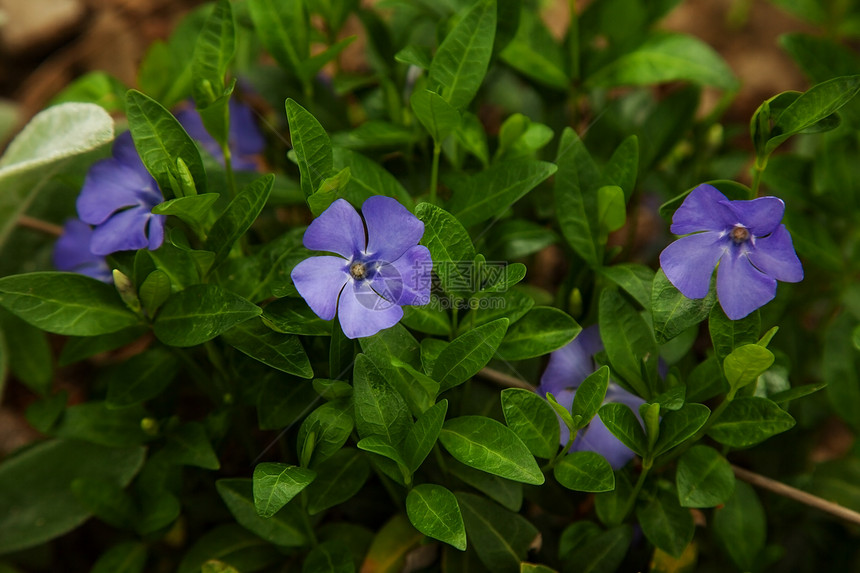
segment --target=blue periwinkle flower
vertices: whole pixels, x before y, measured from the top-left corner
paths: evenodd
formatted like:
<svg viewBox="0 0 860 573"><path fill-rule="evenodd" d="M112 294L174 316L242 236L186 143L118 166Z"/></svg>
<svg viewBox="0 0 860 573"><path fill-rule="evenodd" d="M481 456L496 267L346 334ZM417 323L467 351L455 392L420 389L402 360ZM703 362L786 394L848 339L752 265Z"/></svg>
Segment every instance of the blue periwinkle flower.
<svg viewBox="0 0 860 573"><path fill-rule="evenodd" d="M58 270L76 272L107 283L113 282L112 274L104 256L94 254L90 251L90 247L93 231L89 225L77 219L68 219L64 225L62 234L55 244L53 255L54 265Z"/></svg>
<svg viewBox="0 0 860 573"><path fill-rule="evenodd" d="M714 268L718 265L716 290L719 301L728 318L737 321L774 299L777 281L798 282L803 279L803 269L793 247L791 236L781 222L785 207L782 200L771 196L748 200L729 200L714 187L704 184L694 189L675 212L670 230L677 235L686 235L668 246L660 255L661 266L669 281L685 296L692 299L703 298L707 295Z"/></svg>
<svg viewBox="0 0 860 573"><path fill-rule="evenodd" d="M156 183L143 164L134 146L130 133L126 132L116 138L113 147L113 157L96 162L89 171L77 201L77 212L82 221L94 226L89 249L92 254L103 256L120 251L148 248L153 251L163 243L165 216L152 214L150 210L164 200Z"/></svg>
<svg viewBox="0 0 860 573"><path fill-rule="evenodd" d="M303 237L304 246L312 250L332 252L339 256L315 256L302 261L291 272L292 279L299 293L320 318L331 321L337 313L343 333L350 339L370 336L397 323L403 316L402 305L423 305L429 301L432 260L428 249L418 244L424 232L424 224L393 198L374 195L362 204L362 217L345 199L338 199L310 224Z"/></svg>
<svg viewBox="0 0 860 573"><path fill-rule="evenodd" d="M547 367L541 378L537 393L542 396L549 392L553 394L559 404L569 409L572 405L578 386L597 369L593 356L604 348L597 325L592 325L581 332L573 341L551 354ZM579 431L569 451L592 451L604 456L615 470L621 468L635 456L634 452L621 443L605 426L599 416L595 416L587 426ZM610 382L604 402L613 402L625 404L631 408L638 418L638 407L646 401L629 392L614 382ZM560 441L562 445L566 444L570 435L567 426L559 419L561 434Z"/></svg>
<svg viewBox="0 0 860 573"><path fill-rule="evenodd" d="M252 109L232 98L228 103L230 116L229 135L229 147L231 154L231 165L233 169L244 171L253 171L258 168L253 156L261 154L265 147L265 141L261 132L255 123ZM189 135L199 143L201 147L216 159L219 163L224 164L224 157L221 147L207 131L204 126L200 115L192 105L179 111L174 115Z"/></svg>

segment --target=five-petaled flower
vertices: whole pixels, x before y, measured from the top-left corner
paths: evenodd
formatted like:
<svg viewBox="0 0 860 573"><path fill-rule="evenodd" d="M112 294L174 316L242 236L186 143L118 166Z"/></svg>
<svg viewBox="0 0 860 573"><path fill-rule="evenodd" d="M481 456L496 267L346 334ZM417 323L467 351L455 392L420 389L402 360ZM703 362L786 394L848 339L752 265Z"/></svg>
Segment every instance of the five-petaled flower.
<svg viewBox="0 0 860 573"><path fill-rule="evenodd" d="M152 214L150 210L164 200L156 183L143 164L136 150L129 131L116 138L113 147L113 157L96 162L88 172L77 200L77 212L82 221L94 226L89 248L90 253L97 255L107 255L118 251L135 250L147 247L151 250L156 249L163 243L165 216Z"/></svg>
<svg viewBox="0 0 860 573"><path fill-rule="evenodd" d="M345 199L338 199L310 224L304 235L303 242L308 249L335 253L340 256L315 256L300 262L290 274L299 293L320 318L331 321L337 313L343 333L350 339L370 336L397 323L403 316L402 305L423 305L429 301L429 277L431 256L427 248L418 244L424 232L424 224L393 198L373 195L362 204L362 217Z"/></svg>
<svg viewBox="0 0 860 573"><path fill-rule="evenodd" d="M692 299L703 298L707 295L713 270L718 265L716 287L717 297L728 318L735 320L741 319L773 299L776 292L776 281L797 282L803 279L803 269L794 249L790 234L781 222L785 208L782 200L771 196L748 200L729 200L714 187L704 184L694 189L675 212L670 230L679 235L694 233L679 239L664 249L660 256L661 267L669 281L685 296Z"/></svg>
<svg viewBox="0 0 860 573"><path fill-rule="evenodd" d="M265 141L262 134L255 123L252 109L232 98L228 103L230 118L228 139L231 156L231 165L234 170L253 171L257 169L257 164L253 156L261 154L265 147ZM189 135L199 143L202 148L216 159L219 163L224 164L224 155L220 146L204 127L200 114L194 109L193 105L182 109L174 115Z"/></svg>
<svg viewBox="0 0 860 573"><path fill-rule="evenodd" d="M569 410L572 405L578 386L597 368L593 356L602 350L603 346L598 326L592 325L581 332L573 341L551 354L547 367L543 374L537 392L544 397L548 391L553 394L558 403ZM578 432L569 451L593 451L605 457L614 469L622 467L636 455L615 437L605 426L599 416L595 416L587 426ZM627 404L639 418L638 408L646 401L629 392L614 382L610 382L604 402L613 402ZM560 441L563 445L567 443L570 435L568 427L559 419L561 434Z"/></svg>
<svg viewBox="0 0 860 573"><path fill-rule="evenodd" d="M77 219L68 219L64 225L62 234L55 244L53 255L54 265L58 270L76 272L107 283L113 282L112 274L104 256L94 254L90 251L90 247L93 231L89 225Z"/></svg>

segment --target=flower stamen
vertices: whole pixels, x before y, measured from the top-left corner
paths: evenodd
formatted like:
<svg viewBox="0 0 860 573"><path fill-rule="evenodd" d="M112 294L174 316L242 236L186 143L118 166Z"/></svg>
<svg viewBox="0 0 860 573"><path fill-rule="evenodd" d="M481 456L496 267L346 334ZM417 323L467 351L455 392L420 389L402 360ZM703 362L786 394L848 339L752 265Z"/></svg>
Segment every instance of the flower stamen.
<svg viewBox="0 0 860 573"><path fill-rule="evenodd" d="M365 278L367 274L367 269L365 264L361 262L354 262L350 267L349 272L352 277L357 280L361 280Z"/></svg>
<svg viewBox="0 0 860 573"><path fill-rule="evenodd" d="M732 230L730 234L733 241L737 244L742 243L746 241L750 238L750 234L747 228L740 225L736 225Z"/></svg>

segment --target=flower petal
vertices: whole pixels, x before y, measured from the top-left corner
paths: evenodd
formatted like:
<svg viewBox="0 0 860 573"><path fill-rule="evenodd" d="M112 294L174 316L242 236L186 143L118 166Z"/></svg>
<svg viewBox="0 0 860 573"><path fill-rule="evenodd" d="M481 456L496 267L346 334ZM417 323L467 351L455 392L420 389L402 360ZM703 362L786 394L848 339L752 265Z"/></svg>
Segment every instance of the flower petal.
<svg viewBox="0 0 860 573"><path fill-rule="evenodd" d="M599 416L595 416L586 428L580 431L575 440L571 451L592 451L604 456L614 470L620 469L636 456L633 451L628 448L613 435L605 426Z"/></svg>
<svg viewBox="0 0 860 573"><path fill-rule="evenodd" d="M75 219L70 219L65 222L62 235L56 241L53 253L54 267L61 271L76 271L79 266L100 261L104 262L104 258L90 252L90 243L93 232L91 227L82 221Z"/></svg>
<svg viewBox="0 0 860 573"><path fill-rule="evenodd" d="M90 245L90 252L99 255L107 255L118 251L135 250L147 247L149 242L146 236L145 230L148 220L151 216L147 209L142 207L135 207L115 213L103 223L95 227Z"/></svg>
<svg viewBox="0 0 860 573"><path fill-rule="evenodd" d="M736 214L730 209L728 199L719 191L711 185L702 184L691 191L679 208L675 211L670 229L673 234L682 235L702 231L723 231L734 226L738 222Z"/></svg>
<svg viewBox="0 0 860 573"><path fill-rule="evenodd" d="M661 266L667 278L685 297L693 299L704 298L708 292L714 268L728 246L729 239L714 231L709 231L680 238L665 248L659 256Z"/></svg>
<svg viewBox="0 0 860 573"><path fill-rule="evenodd" d="M383 196L374 196L367 199L362 206L362 212L368 231L368 239L367 252L376 259L391 262L401 257L406 250L418 244L424 234L424 223L417 218L395 199Z"/></svg>
<svg viewBox="0 0 860 573"><path fill-rule="evenodd" d="M595 365L592 355L602 349L597 325L592 325L581 332L574 340L563 347L551 353L548 364L541 378L540 386L542 396L547 392L551 392L555 395L568 388L576 388L589 375L595 370Z"/></svg>
<svg viewBox="0 0 860 573"><path fill-rule="evenodd" d="M255 122L253 111L250 107L232 98L229 103L230 119L230 148L238 155L253 155L261 153L265 147L265 140Z"/></svg>
<svg viewBox="0 0 860 573"><path fill-rule="evenodd" d="M144 165L134 144L130 131L127 131L116 137L112 149L112 156L123 165L132 169L140 173L148 173Z"/></svg>
<svg viewBox="0 0 860 573"><path fill-rule="evenodd" d="M358 253L365 250L366 243L364 227L360 217L354 208L345 199L337 199L318 217L309 225L304 235L303 242L304 246L312 250L333 252L342 255L345 259L350 259Z"/></svg>
<svg viewBox="0 0 860 573"><path fill-rule="evenodd" d="M403 316L402 308L396 304L385 300L372 290L368 281L350 281L343 290L338 305L338 316L342 330L347 337L353 339L371 336L382 330L395 325Z"/></svg>
<svg viewBox="0 0 860 573"><path fill-rule="evenodd" d="M740 223L750 230L754 236L759 237L772 233L779 225L783 217L785 208L784 202L776 197L768 196L749 200L741 200L731 201L730 205L737 215Z"/></svg>
<svg viewBox="0 0 860 573"><path fill-rule="evenodd" d="M428 303L430 299L432 260L429 250L425 246L418 245L409 249L398 259L392 263L384 263L368 278L372 289L387 300L392 301L399 305L423 305Z"/></svg>
<svg viewBox="0 0 860 573"><path fill-rule="evenodd" d="M159 248L163 242L164 236L164 228L166 220L166 216L162 215L150 215L149 224L147 232L149 245L148 246L149 250L155 250Z"/></svg>
<svg viewBox="0 0 860 573"><path fill-rule="evenodd" d="M784 225L780 225L769 236L757 239L753 248L749 252L749 259L756 268L775 279L787 282L799 282L804 276L803 269L793 246L791 236Z"/></svg>
<svg viewBox="0 0 860 573"><path fill-rule="evenodd" d="M307 258L294 267L291 273L291 277L298 292L305 300L311 309L323 320L332 320L336 314L338 303L338 297L349 279L347 268L348 262L339 257L329 256L319 256Z"/></svg>
<svg viewBox="0 0 860 573"><path fill-rule="evenodd" d="M764 274L753 266L746 254L732 254L722 257L717 273L717 295L720 303L728 318L732 320L739 320L767 303L774 298L776 290L776 280Z"/></svg>
<svg viewBox="0 0 860 573"><path fill-rule="evenodd" d="M76 202L77 211L81 220L92 225L98 225L104 222L115 212L126 207L134 206L141 203L135 189L135 184L142 181L141 177L134 170L113 158L109 158L98 162L92 166L87 174L82 188Z"/></svg>

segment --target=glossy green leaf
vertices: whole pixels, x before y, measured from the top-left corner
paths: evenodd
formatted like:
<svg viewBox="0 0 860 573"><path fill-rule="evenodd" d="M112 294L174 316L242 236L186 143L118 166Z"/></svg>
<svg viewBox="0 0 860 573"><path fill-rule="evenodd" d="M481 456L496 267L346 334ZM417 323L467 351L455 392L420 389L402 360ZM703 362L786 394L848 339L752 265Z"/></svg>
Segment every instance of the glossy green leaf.
<svg viewBox="0 0 860 573"><path fill-rule="evenodd" d="M688 509L680 506L677 495L675 491L660 488L647 502L638 505L636 509L636 515L645 537L657 547L677 558L682 554L693 538L695 527L692 515Z"/></svg>
<svg viewBox="0 0 860 573"><path fill-rule="evenodd" d="M303 65L309 54L309 28L305 11L305 3L299 0L250 0L248 4L249 12L259 39L281 67L291 72L303 81L308 81L302 74Z"/></svg>
<svg viewBox="0 0 860 573"><path fill-rule="evenodd" d="M534 456L549 459L555 455L559 447L559 424L554 412L547 402L531 391L515 388L509 388L502 391L501 396L502 408L508 427L514 431Z"/></svg>
<svg viewBox="0 0 860 573"><path fill-rule="evenodd" d="M403 570L408 554L418 546L424 539L424 535L414 529L410 524L406 515L398 513L388 520L376 534L364 558L361 570L379 573L397 573Z"/></svg>
<svg viewBox="0 0 860 573"><path fill-rule="evenodd" d="M312 195L319 187L323 180L330 176L333 170L333 158L331 142L328 135L316 118L292 99L286 99L286 111L290 129L291 142L298 162L301 179L301 188L306 198Z"/></svg>
<svg viewBox="0 0 860 573"><path fill-rule="evenodd" d="M0 468L0 555L39 545L68 532L81 524L90 516L90 512L81 504L71 490L71 483L78 479L102 480L118 487L125 487L142 466L146 450L141 447L106 447L80 441L52 440L34 445L27 450L4 461ZM64 471L55 471L61 466Z"/></svg>
<svg viewBox="0 0 860 573"><path fill-rule="evenodd" d="M260 319L252 319L238 324L224 333L222 337L226 342L248 356L280 371L307 379L312 378L314 374L308 357L298 337L294 335L276 332L265 326Z"/></svg>
<svg viewBox="0 0 860 573"><path fill-rule="evenodd" d="M459 126L461 119L459 111L440 95L426 89L414 91L410 99L410 104L415 115L431 136L435 143L439 145Z"/></svg>
<svg viewBox="0 0 860 573"><path fill-rule="evenodd" d="M760 313L755 311L743 319L733 321L728 318L719 305L715 305L712 309L709 319L709 330L716 355L721 364L734 349L747 344L755 344L758 340L761 327Z"/></svg>
<svg viewBox="0 0 860 573"><path fill-rule="evenodd" d="M590 451L578 451L566 455L554 466L553 473L557 481L565 487L573 491L596 492L612 491L615 487L615 478L612 468L607 460L600 454Z"/></svg>
<svg viewBox="0 0 860 573"><path fill-rule="evenodd" d="M654 456L670 450L695 434L705 424L710 414L709 408L701 404L689 403L677 410L664 412L660 425L660 436L654 447Z"/></svg>
<svg viewBox="0 0 860 573"><path fill-rule="evenodd" d="M726 503L733 494L735 486L735 478L730 465L728 461L714 449L704 445L696 445L682 455L678 462L676 480L680 502L683 507L691 507L700 508L715 507Z"/></svg>
<svg viewBox="0 0 860 573"><path fill-rule="evenodd" d="M443 289L450 293L470 295L473 281L469 275L469 269L463 267L462 261L473 261L475 257L475 250L470 237L460 222L446 210L428 203L421 203L416 206L415 214L425 225L425 232L421 241L430 251L434 264L434 270L439 277Z"/></svg>
<svg viewBox="0 0 860 573"><path fill-rule="evenodd" d="M720 443L733 447L744 447L754 445L772 436L790 429L796 424L794 418L772 401L762 397L741 397L733 400L723 412L722 416L709 428L708 435Z"/></svg>
<svg viewBox="0 0 860 573"><path fill-rule="evenodd" d="M439 485L431 484L421 484L411 490L406 499L406 510L410 521L416 529L427 536L444 542L462 551L466 549L466 530L456 497L447 489Z"/></svg>
<svg viewBox="0 0 860 573"><path fill-rule="evenodd" d="M432 90L438 93L455 108L464 109L474 97L482 83L490 62L495 34L497 17L495 0L478 0L448 34L434 55L429 71L429 80Z"/></svg>
<svg viewBox="0 0 860 573"><path fill-rule="evenodd" d="M556 159L558 170L556 174L554 194L556 215L564 237L573 249L589 266L597 267L602 264L603 257L602 250L597 242L599 226L598 222L597 189L600 185L600 173L578 135L569 127L563 131Z"/></svg>
<svg viewBox="0 0 860 573"><path fill-rule="evenodd" d="M289 298L281 298L266 305L263 309L262 321L270 328L278 332L289 334L297 334L311 336L330 336L332 329L332 321L325 321L321 319L311 310L303 299Z"/></svg>
<svg viewBox="0 0 860 573"><path fill-rule="evenodd" d="M318 474L309 469L281 463L266 462L258 464L255 468L253 476L253 494L256 511L261 517L270 518L312 482Z"/></svg>
<svg viewBox="0 0 860 573"><path fill-rule="evenodd" d="M716 291L712 289L704 299L688 299L669 282L661 268L654 277L651 295L650 309L652 314L655 336L658 344L664 344L689 328L705 320L709 315L716 300Z"/></svg>
<svg viewBox="0 0 860 573"><path fill-rule="evenodd" d="M354 573L356 567L351 553L348 547L340 540L331 540L320 544L313 548L303 562L302 573Z"/></svg>
<svg viewBox="0 0 860 573"><path fill-rule="evenodd" d="M126 541L113 546L102 554L89 573L143 573L147 562L147 546L143 543L132 541Z"/></svg>
<svg viewBox="0 0 860 573"><path fill-rule="evenodd" d="M506 360L522 360L547 354L564 346L573 340L582 329L567 313L552 307L537 306L530 310L509 328L498 349L499 356Z"/></svg>
<svg viewBox="0 0 860 573"><path fill-rule="evenodd" d="M755 382L774 362L774 355L766 348L757 344L749 344L735 348L724 360L724 373L732 389L736 390Z"/></svg>
<svg viewBox="0 0 860 573"><path fill-rule="evenodd" d="M159 269L154 269L146 278L139 288L139 297L142 305L148 316L154 316L158 310L171 294L171 284L169 276L163 271Z"/></svg>
<svg viewBox="0 0 860 573"><path fill-rule="evenodd" d="M469 541L477 553L481 561L488 570L501 573L519 571L520 562L524 559L529 548L539 532L532 524L520 515L504 508L483 497L468 493L458 492L456 496L462 512Z"/></svg>
<svg viewBox="0 0 860 573"><path fill-rule="evenodd" d="M268 174L254 181L242 189L212 226L209 232L204 248L215 253L215 259L212 264L214 268L227 257L234 243L249 229L264 207L270 195L274 181L274 175Z"/></svg>
<svg viewBox="0 0 860 573"><path fill-rule="evenodd" d="M240 569L240 571L256 571L281 559L282 555L274 546L234 523L227 525L221 525L201 535L186 553L179 565L177 573L199 573L203 563L212 559L218 559Z"/></svg>
<svg viewBox="0 0 860 573"><path fill-rule="evenodd" d="M187 347L203 343L225 332L240 323L260 315L262 311L259 307L215 285L201 285L192 286L171 296L165 303L154 324L155 335L164 343L173 346Z"/></svg>
<svg viewBox="0 0 860 573"><path fill-rule="evenodd" d="M439 438L445 448L454 458L471 467L512 480L535 485L543 484L545 480L534 458L528 449L512 430L492 419L479 416L464 416L446 421Z"/></svg>
<svg viewBox="0 0 860 573"><path fill-rule="evenodd" d="M170 190L179 197L178 183L182 178L176 160L181 158L191 174L197 193L205 193L207 180L198 148L173 115L160 104L145 94L132 89L127 94L127 112L130 130L137 150L145 166L155 179L164 194L168 194Z"/></svg>
<svg viewBox="0 0 860 573"><path fill-rule="evenodd" d="M495 353L505 334L508 324L508 319L502 318L478 327L454 339L440 354L434 363L432 378L440 382L440 393L464 382L473 376L487 364Z"/></svg>
<svg viewBox="0 0 860 573"><path fill-rule="evenodd" d="M50 393L54 378L53 360L51 347L46 333L12 314L0 309L0 329L5 335L5 343L0 340L0 352L5 351L5 356L0 357L0 380L7 370L2 363L6 362L12 375L29 388L41 396L45 396ZM2 390L2 382L0 382L0 390Z"/></svg>
<svg viewBox="0 0 860 573"><path fill-rule="evenodd" d="M177 373L179 363L178 356L164 348L152 348L130 358L109 374L108 381L107 406L113 408L119 408L140 403L156 397L170 384Z"/></svg>
<svg viewBox="0 0 860 573"><path fill-rule="evenodd" d="M371 469L367 459L367 455L353 448L343 448L329 458L314 466L318 478L307 488L308 498L308 511L312 515L344 502L351 498L361 489L368 477Z"/></svg>
<svg viewBox="0 0 860 573"><path fill-rule="evenodd" d="M297 440L297 450L305 457L304 447L313 447L309 465L313 466L320 463L329 458L340 450L349 438L355 425L352 406L348 400L340 400L326 403L317 408L306 417L299 429Z"/></svg>
<svg viewBox="0 0 860 573"><path fill-rule="evenodd" d="M138 510L131 496L119 485L97 478L77 478L71 484L71 489L78 501L100 520L115 528L122 529L129 529L136 517Z"/></svg>
<svg viewBox="0 0 860 573"><path fill-rule="evenodd" d="M445 311L435 309L430 306L419 307L413 306L403 306L404 316L401 323L413 330L429 334L447 336L451 331L450 318Z"/></svg>
<svg viewBox="0 0 860 573"><path fill-rule="evenodd" d="M860 377L858 377L858 352L851 339L856 320L846 313L841 313L826 328L824 335L824 346L822 356L822 375L827 384L827 394L828 402L836 413L856 430L860 430Z"/></svg>
<svg viewBox="0 0 860 573"><path fill-rule="evenodd" d="M651 308L652 286L655 275L654 271L643 265L632 263L623 263L598 269L599 273L609 279L633 298L644 309Z"/></svg>
<svg viewBox="0 0 860 573"><path fill-rule="evenodd" d="M619 375L626 381L644 398L649 398L651 391L647 380L643 379L643 364L650 380L657 380L657 367L658 349L650 327L628 301L616 289L606 289L601 293L599 311L600 333L613 371Z"/></svg>
<svg viewBox="0 0 860 573"><path fill-rule="evenodd" d="M576 571L584 573L612 573L617 570L624 559L631 542L633 535L630 525L620 525L592 537L568 554L565 558L565 563L570 567L574 567Z"/></svg>
<svg viewBox="0 0 860 573"><path fill-rule="evenodd" d="M607 403L602 406L598 412L601 420L609 431L626 446L640 456L644 456L648 449L648 443L645 434L639 421L633 412L627 405L619 403Z"/></svg>
<svg viewBox="0 0 860 573"><path fill-rule="evenodd" d="M449 472L457 478L511 511L519 511L523 501L523 483L513 481L472 468L452 459L447 459L446 464Z"/></svg>
<svg viewBox="0 0 860 573"><path fill-rule="evenodd" d="M500 58L507 64L521 73L541 84L557 90L566 90L570 82L567 76L561 47L546 26L537 11L524 7L519 14L520 21L514 37L500 53Z"/></svg>
<svg viewBox="0 0 860 573"><path fill-rule="evenodd" d="M622 141L615 150L607 163L603 168L603 176L604 184L620 186L624 193L625 203L629 201L635 188L639 166L639 143L636 135L630 135Z"/></svg>
<svg viewBox="0 0 860 573"><path fill-rule="evenodd" d="M609 380L610 372L608 367L604 365L588 376L577 388L570 411L572 417L580 416L580 422L576 425L580 428L584 428L598 412L604 401L609 385Z"/></svg>
<svg viewBox="0 0 860 573"><path fill-rule="evenodd" d="M201 110L210 106L221 97L224 91L224 84L228 66L234 55L236 48L236 36L234 16L229 0L218 0L198 36L193 54L191 67L192 81L192 94L197 108ZM207 121L207 114L200 113L207 130L221 145L228 143L228 132L227 125L222 125L216 131Z"/></svg>
<svg viewBox="0 0 860 573"><path fill-rule="evenodd" d="M141 406L132 406L120 409L109 409L105 402L93 400L68 407L58 422L53 434L61 438L82 440L106 446L125 447L141 444L149 440L151 436L142 430L141 423L148 413Z"/></svg>
<svg viewBox="0 0 860 573"><path fill-rule="evenodd" d="M284 547L296 547L305 545L307 541L304 527L297 511L288 506L268 518L260 517L257 512L254 500L252 479L221 479L216 481L216 489L227 507L240 525L273 544Z"/></svg>
<svg viewBox="0 0 860 573"><path fill-rule="evenodd" d="M447 400L442 400L421 414L406 435L401 446L403 458L409 471L414 472L419 468L429 454L438 439L447 411L448 404Z"/></svg>
<svg viewBox="0 0 860 573"><path fill-rule="evenodd" d="M92 336L111 333L136 325L140 319L125 307L113 286L76 273L38 272L0 278L0 305L30 324L48 332L77 336Z"/></svg>
<svg viewBox="0 0 860 573"><path fill-rule="evenodd" d="M765 512L752 486L738 481L733 495L723 506L715 510L712 520L713 533L718 543L739 569L747 571L754 569L761 553L765 548L767 525Z"/></svg>
<svg viewBox="0 0 860 573"><path fill-rule="evenodd" d="M411 417L405 401L389 383L367 355L359 354L356 359L354 370L354 388L353 401L355 409L356 428L361 437L379 435L393 446L401 442L411 427Z"/></svg>

